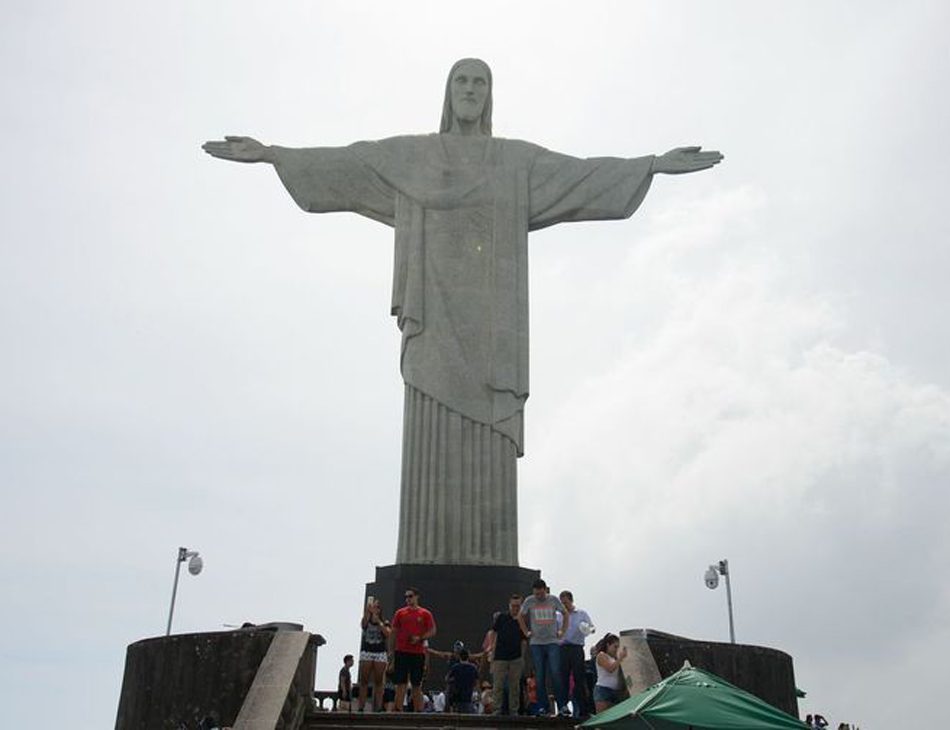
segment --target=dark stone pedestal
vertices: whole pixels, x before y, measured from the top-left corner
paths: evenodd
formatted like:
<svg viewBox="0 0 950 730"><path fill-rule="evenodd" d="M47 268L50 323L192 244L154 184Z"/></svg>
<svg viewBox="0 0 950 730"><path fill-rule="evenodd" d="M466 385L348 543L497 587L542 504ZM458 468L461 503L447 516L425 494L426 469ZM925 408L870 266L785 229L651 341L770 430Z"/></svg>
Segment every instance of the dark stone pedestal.
<svg viewBox="0 0 950 730"><path fill-rule="evenodd" d="M403 564L377 567L375 580L366 586L366 596L375 596L380 600L384 617L391 617L394 612L405 605L404 592L406 588L415 587L421 592L420 605L432 611L437 627L437 634L428 644L433 648L451 652L455 640L461 640L472 653L482 652L482 644L496 611L507 611L508 600L512 592L530 596L532 582L540 576L540 571L514 566ZM425 683L426 688L442 687L448 663L432 659Z"/></svg>

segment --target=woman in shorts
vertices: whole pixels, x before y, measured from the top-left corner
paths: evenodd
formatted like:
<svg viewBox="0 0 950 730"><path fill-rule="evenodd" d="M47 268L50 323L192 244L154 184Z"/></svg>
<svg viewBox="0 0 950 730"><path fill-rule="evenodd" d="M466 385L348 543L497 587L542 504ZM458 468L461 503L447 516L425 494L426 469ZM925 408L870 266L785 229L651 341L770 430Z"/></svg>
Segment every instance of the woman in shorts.
<svg viewBox="0 0 950 730"><path fill-rule="evenodd" d="M596 713L601 713L618 702L621 683L620 664L627 655L626 648L620 648L620 641L618 636L608 633L598 642L596 648L595 662L597 678L593 693Z"/></svg>
<svg viewBox="0 0 950 730"><path fill-rule="evenodd" d="M378 599L369 596L361 622L362 634L359 661L359 684L358 711L364 711L369 683L373 683L373 711L380 712L383 706L383 686L388 662L387 641L391 630L388 622L381 619L381 607Z"/></svg>

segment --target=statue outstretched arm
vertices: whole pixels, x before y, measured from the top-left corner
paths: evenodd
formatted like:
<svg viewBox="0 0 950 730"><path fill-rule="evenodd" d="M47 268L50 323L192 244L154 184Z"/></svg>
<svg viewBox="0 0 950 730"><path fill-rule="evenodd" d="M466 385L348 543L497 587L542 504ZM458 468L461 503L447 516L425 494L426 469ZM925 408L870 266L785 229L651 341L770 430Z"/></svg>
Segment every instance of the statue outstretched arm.
<svg viewBox="0 0 950 730"><path fill-rule="evenodd" d="M391 226L395 223L395 191L353 151L354 146L297 149L266 145L251 137L239 136L226 136L224 140L208 141L201 148L211 156L226 160L245 163L265 162L272 165L295 202L305 211L316 213L345 211L356 213Z"/></svg>
<svg viewBox="0 0 950 730"><path fill-rule="evenodd" d="M274 151L272 147L263 144L254 138L242 136L230 136L225 136L224 141L208 141L201 146L204 151L214 157L232 161L248 163L265 162L273 164L275 160Z"/></svg>
<svg viewBox="0 0 950 730"><path fill-rule="evenodd" d="M653 176L655 160L654 156L627 159L613 157L579 158L543 150L534 158L529 171L529 230L536 230L562 222L620 219L629 217L638 208L649 188Z"/></svg>
<svg viewBox="0 0 950 730"><path fill-rule="evenodd" d="M708 169L722 161L723 155L717 151L703 151L697 146L676 148L662 155L633 158L604 157L583 159L543 150L535 157L529 170L530 202L529 229L535 230L558 223L574 221L620 219L629 217L638 208L648 190L655 174L682 174Z"/></svg>
<svg viewBox="0 0 950 730"><path fill-rule="evenodd" d="M720 152L711 150L703 151L699 145L675 148L664 154L655 157L652 172L664 174L682 174L695 172L708 169L721 162L725 158Z"/></svg>

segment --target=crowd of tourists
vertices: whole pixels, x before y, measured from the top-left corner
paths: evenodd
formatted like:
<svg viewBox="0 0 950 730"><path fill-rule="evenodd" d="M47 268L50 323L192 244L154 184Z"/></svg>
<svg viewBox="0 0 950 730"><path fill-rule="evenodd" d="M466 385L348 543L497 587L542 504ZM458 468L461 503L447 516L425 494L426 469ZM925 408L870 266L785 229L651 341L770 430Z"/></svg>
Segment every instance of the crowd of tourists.
<svg viewBox="0 0 950 730"><path fill-rule="evenodd" d="M627 654L616 635L608 633L585 655L585 641L595 630L590 615L576 606L570 590L552 596L544 579L534 581L531 596L510 595L507 610L495 614L480 651L474 652L457 640L450 651L440 651L429 644L436 634L436 622L431 612L420 605L420 592L414 588L405 589L405 605L388 620L384 617L378 599L369 596L361 620L362 633L356 686L352 678L353 655L346 655L339 677L337 709L359 712L391 712L398 711L500 714L558 715L585 718L618 702L625 691L620 665ZM445 677L428 677L432 657L449 661ZM423 683L438 690L423 691Z"/></svg>
<svg viewBox="0 0 950 730"><path fill-rule="evenodd" d="M830 725L823 715L819 714L808 714L804 722L810 728L814 730L826 730ZM859 726L848 723L842 722L838 725L837 730L860 730Z"/></svg>

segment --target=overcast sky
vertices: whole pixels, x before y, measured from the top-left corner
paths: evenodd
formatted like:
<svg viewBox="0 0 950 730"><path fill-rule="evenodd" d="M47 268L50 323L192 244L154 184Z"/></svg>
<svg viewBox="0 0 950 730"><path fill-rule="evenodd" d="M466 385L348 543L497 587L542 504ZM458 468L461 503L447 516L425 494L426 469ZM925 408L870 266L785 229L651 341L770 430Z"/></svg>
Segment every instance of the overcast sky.
<svg viewBox="0 0 950 730"><path fill-rule="evenodd" d="M245 621L291 620L325 636L317 684L332 688L341 655L355 650L363 586L395 554L402 397L396 324L389 318L392 230L352 215L309 216L297 209L270 168L213 161L199 150L204 140L238 133L289 146L331 145L437 129L445 74L455 58L476 55L491 63L495 75L494 132L579 156L638 156L692 143L724 151L727 160L710 173L658 179L630 221L563 225L531 236L532 380L520 477L521 562L573 594L602 630L648 627L701 639L728 640L725 595L701 583L708 563L731 560L738 641L780 648L793 655L803 710L870 729L942 724L946 656L950 651L950 496L950 255L947 3L869 3L248 3L199 0L150 3L88 0L8 4L0 30L3 166L0 176L0 482L3 492L0 688L5 726L59 723L91 730L113 725L127 644L163 632L178 545L201 550L206 572L181 579L175 629L208 632Z"/></svg>

